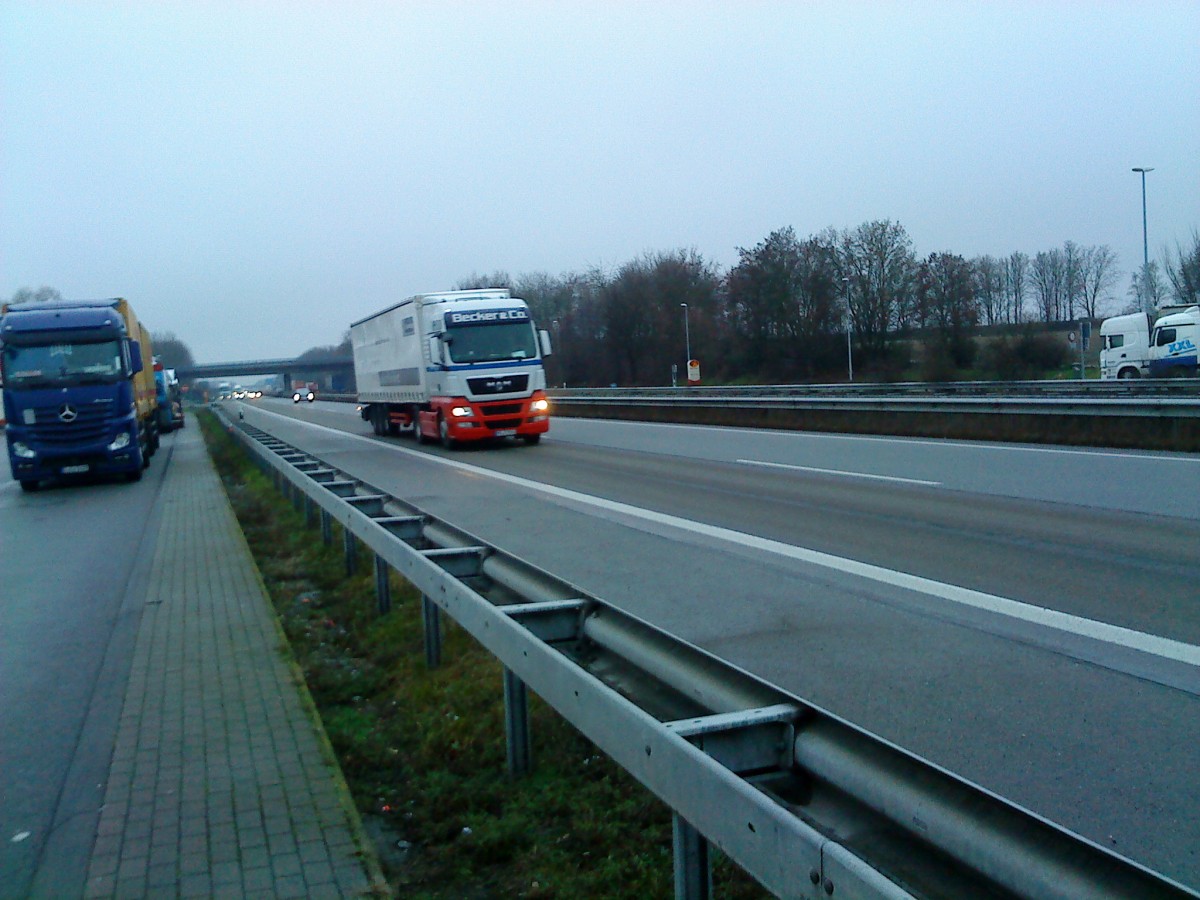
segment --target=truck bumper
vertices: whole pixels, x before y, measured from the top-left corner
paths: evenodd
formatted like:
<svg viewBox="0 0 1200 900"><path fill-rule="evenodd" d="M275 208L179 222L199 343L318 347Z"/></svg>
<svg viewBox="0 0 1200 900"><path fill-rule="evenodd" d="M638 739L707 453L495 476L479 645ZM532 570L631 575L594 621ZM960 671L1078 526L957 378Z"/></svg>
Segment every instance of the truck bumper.
<svg viewBox="0 0 1200 900"><path fill-rule="evenodd" d="M421 430L429 436L438 435L438 417L444 418L450 439L462 442L479 441L505 437L526 437L539 436L549 431L550 419L549 402L540 390L531 397L517 400L488 402L468 401L462 398L439 398L434 404L434 412L421 414Z"/></svg>
<svg viewBox="0 0 1200 900"><path fill-rule="evenodd" d="M13 479L20 481L36 481L53 478L126 473L138 471L143 466L143 457L135 438L126 447L113 451L95 446L47 449L34 447L34 456L20 455L14 447L15 442L29 447L9 428L7 436L9 458Z"/></svg>

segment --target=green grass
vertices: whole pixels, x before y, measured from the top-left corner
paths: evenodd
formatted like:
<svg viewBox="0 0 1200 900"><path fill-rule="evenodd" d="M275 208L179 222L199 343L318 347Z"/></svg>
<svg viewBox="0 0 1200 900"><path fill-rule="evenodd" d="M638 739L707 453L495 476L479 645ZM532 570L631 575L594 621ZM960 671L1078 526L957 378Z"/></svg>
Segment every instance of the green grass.
<svg viewBox="0 0 1200 900"><path fill-rule="evenodd" d="M377 615L371 557L361 546L355 576L346 578L340 531L329 547L249 460L209 412L201 420L211 456L222 478L365 825L376 839L384 869L395 895L414 898L668 898L673 896L671 812L533 694L529 698L535 771L522 779L507 776L501 667L493 657L445 616L441 667L430 671L425 664L419 594L392 573L392 611ZM745 900L770 896L717 852L713 880L717 897Z"/></svg>

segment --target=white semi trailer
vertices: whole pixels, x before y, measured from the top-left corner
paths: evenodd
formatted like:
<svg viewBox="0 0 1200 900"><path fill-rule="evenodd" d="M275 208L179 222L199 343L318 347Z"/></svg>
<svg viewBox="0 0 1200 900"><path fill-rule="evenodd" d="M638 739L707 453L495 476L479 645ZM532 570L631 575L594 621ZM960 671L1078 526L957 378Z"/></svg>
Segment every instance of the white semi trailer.
<svg viewBox="0 0 1200 900"><path fill-rule="evenodd" d="M350 333L361 415L378 435L413 433L420 442L438 440L445 446L500 437L515 437L535 445L549 428L549 403L545 394L544 358L552 352L548 333L536 328L526 303L503 288L416 295L350 325Z"/></svg>

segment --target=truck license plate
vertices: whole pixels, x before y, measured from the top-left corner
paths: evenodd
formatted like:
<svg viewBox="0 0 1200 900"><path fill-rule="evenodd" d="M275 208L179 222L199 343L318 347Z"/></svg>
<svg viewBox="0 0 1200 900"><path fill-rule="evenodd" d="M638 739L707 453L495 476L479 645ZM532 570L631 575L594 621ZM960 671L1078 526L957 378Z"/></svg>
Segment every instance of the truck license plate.
<svg viewBox="0 0 1200 900"><path fill-rule="evenodd" d="M516 435L516 429L502 429L494 431L497 437L507 437Z"/></svg>
<svg viewBox="0 0 1200 900"><path fill-rule="evenodd" d="M62 474L79 474L89 472L90 466L86 464L76 465L64 466L61 470Z"/></svg>

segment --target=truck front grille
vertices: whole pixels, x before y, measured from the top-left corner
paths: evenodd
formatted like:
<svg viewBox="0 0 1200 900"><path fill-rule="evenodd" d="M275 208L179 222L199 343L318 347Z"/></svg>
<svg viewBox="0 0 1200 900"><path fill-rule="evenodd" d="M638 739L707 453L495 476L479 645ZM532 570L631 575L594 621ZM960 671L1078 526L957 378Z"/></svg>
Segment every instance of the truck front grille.
<svg viewBox="0 0 1200 900"><path fill-rule="evenodd" d="M506 403L502 404L498 403L486 404L479 404L479 408L484 416L500 415L519 415L522 411L523 403Z"/></svg>
<svg viewBox="0 0 1200 900"><path fill-rule="evenodd" d="M59 447L101 440L107 437L112 416L112 404L107 402L76 405L70 405L75 417L72 421L62 421L63 405L38 407L34 411L34 422L30 429L32 438L44 446Z"/></svg>

